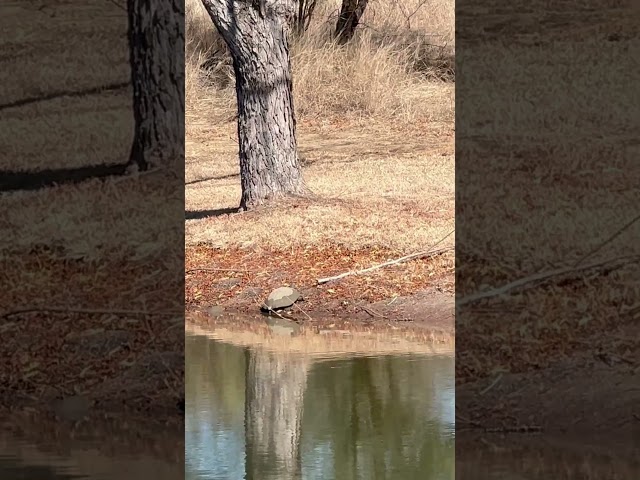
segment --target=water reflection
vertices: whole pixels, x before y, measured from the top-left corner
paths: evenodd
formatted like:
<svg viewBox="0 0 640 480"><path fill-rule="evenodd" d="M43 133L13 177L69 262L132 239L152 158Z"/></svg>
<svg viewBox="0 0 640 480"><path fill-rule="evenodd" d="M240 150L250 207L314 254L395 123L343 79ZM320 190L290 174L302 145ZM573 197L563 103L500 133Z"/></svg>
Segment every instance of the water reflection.
<svg viewBox="0 0 640 480"><path fill-rule="evenodd" d="M447 480L454 478L454 365L451 357L397 355L374 357L320 357L237 347L201 336L188 335L186 341L186 479L256 480L261 479L345 479Z"/></svg>

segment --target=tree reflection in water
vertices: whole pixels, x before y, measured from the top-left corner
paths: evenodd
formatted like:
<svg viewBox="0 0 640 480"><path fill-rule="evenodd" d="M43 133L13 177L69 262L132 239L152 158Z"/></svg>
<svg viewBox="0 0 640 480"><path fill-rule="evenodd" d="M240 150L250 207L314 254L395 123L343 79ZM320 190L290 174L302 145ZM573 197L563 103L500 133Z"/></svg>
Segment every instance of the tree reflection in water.
<svg viewBox="0 0 640 480"><path fill-rule="evenodd" d="M202 337L187 337L186 387L187 478L262 479L403 479L452 479L454 475L454 383L453 358L398 356L366 357L333 356L324 358L236 347Z"/></svg>

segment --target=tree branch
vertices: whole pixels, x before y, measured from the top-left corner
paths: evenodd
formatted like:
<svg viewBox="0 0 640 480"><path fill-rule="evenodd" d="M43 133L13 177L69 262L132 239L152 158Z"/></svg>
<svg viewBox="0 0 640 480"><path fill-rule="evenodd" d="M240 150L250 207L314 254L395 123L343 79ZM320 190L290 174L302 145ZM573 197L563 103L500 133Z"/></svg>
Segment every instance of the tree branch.
<svg viewBox="0 0 640 480"><path fill-rule="evenodd" d="M432 257L454 249L454 247L446 247L436 250L430 250L409 255L364 269L355 271L346 272L336 276L319 279L317 281L318 284L322 284L344 278L345 277L353 275L358 275L379 269L386 266L398 264L411 260L428 257Z"/></svg>
<svg viewBox="0 0 640 480"><path fill-rule="evenodd" d="M537 273L517 280L496 288L483 292L479 292L456 300L456 307L464 305L483 299L499 296L507 293L515 289L525 287L536 283L543 282L552 278L598 268L602 267L617 268L627 264L634 260L636 261L640 260L640 256L636 255L631 255L592 263L583 266L575 267L574 266L561 268L550 271Z"/></svg>

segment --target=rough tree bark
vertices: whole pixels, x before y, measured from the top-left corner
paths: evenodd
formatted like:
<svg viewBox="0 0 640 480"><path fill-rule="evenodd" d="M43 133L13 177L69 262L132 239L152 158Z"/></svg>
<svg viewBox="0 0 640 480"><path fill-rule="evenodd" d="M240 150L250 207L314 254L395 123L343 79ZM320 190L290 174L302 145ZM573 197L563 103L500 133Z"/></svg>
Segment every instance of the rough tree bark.
<svg viewBox="0 0 640 480"><path fill-rule="evenodd" d="M246 373L245 424L246 446L246 480L284 480L300 478L301 471L300 442L300 425L303 412L304 394L310 363L309 357L270 352L263 350L246 350Z"/></svg>
<svg viewBox="0 0 640 480"><path fill-rule="evenodd" d="M242 194L240 208L247 209L257 206L270 199L288 195L300 195L307 192L297 152L296 137L296 125L292 92L292 79L288 40L289 27L297 13L295 0L201 0L216 27L227 44L231 53L235 72L238 115L239 154Z"/></svg>
<svg viewBox="0 0 640 480"><path fill-rule="evenodd" d="M129 38L131 75L133 87L133 100L135 124L134 137L129 162L142 170L170 161L180 162L184 154L184 0L128 0Z"/></svg>
<svg viewBox="0 0 640 480"><path fill-rule="evenodd" d="M336 27L336 39L339 44L346 44L353 36L368 3L368 0L343 0L339 16Z"/></svg>

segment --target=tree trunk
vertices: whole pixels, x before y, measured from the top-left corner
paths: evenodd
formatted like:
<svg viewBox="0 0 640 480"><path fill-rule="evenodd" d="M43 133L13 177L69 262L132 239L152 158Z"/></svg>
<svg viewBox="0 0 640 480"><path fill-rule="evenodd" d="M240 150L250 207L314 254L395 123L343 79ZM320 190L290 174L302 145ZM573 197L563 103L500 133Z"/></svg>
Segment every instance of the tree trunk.
<svg viewBox="0 0 640 480"><path fill-rule="evenodd" d="M368 3L368 0L343 0L339 16L336 27L336 37L339 44L344 44L351 40Z"/></svg>
<svg viewBox="0 0 640 480"><path fill-rule="evenodd" d="M309 26L312 19L313 15L317 2L317 0L298 0L298 10L297 15L295 19L296 31L297 36L300 37L304 35Z"/></svg>
<svg viewBox="0 0 640 480"><path fill-rule="evenodd" d="M246 480L287 480L300 478L301 471L300 442L300 426L303 409L304 394L309 367L309 357L268 352L263 350L247 350L246 373L245 421L246 453Z"/></svg>
<svg viewBox="0 0 640 480"><path fill-rule="evenodd" d="M242 192L241 209L248 209L259 205L268 200L286 195L297 195L307 193L297 152L296 129L292 91L292 79L288 40L289 27L296 15L296 2L292 0L201 0L213 22L230 49L235 70L238 119L239 156Z"/></svg>
<svg viewBox="0 0 640 480"><path fill-rule="evenodd" d="M184 0L128 0L129 36L131 73L133 88L133 102L135 122L134 138L129 161L130 165L136 165L141 171L170 160L179 164L184 155Z"/></svg>

